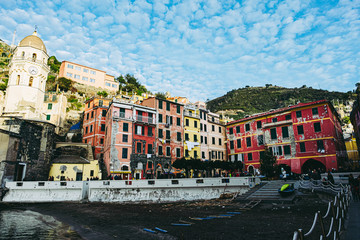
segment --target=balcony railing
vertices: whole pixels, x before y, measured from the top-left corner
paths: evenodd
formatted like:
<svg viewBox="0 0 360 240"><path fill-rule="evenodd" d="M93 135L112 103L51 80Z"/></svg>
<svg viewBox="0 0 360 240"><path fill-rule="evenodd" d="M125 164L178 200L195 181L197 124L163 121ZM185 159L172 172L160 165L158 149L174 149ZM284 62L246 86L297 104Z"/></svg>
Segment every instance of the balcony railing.
<svg viewBox="0 0 360 240"><path fill-rule="evenodd" d="M194 112L188 110L184 110L184 116L192 117L196 118L200 118L199 114L198 113L194 113Z"/></svg>
<svg viewBox="0 0 360 240"><path fill-rule="evenodd" d="M122 112L118 113L114 113L113 118L116 119L120 119L118 118L131 120L133 119L132 114L128 113L130 114L123 113L125 112Z"/></svg>
<svg viewBox="0 0 360 240"><path fill-rule="evenodd" d="M146 116L138 115L136 115L135 118L136 121L144 123L155 124L155 118Z"/></svg>
<svg viewBox="0 0 360 240"><path fill-rule="evenodd" d="M220 124L220 120L218 118L214 118L214 120L210 117L208 117L208 122L219 124Z"/></svg>

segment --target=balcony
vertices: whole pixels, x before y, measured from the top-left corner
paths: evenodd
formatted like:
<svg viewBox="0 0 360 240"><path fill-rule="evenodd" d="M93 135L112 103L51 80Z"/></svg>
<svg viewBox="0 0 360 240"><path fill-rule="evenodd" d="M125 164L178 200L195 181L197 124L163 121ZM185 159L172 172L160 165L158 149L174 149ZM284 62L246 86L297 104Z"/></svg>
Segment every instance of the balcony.
<svg viewBox="0 0 360 240"><path fill-rule="evenodd" d="M125 114L127 113L122 112L118 113L116 111L113 115L113 119L115 120L120 119L132 120L133 118L131 113Z"/></svg>
<svg viewBox="0 0 360 240"><path fill-rule="evenodd" d="M208 116L208 122L217 124L221 124L219 118L217 118L211 119L213 118Z"/></svg>
<svg viewBox="0 0 360 240"><path fill-rule="evenodd" d="M186 116L196 118L200 118L199 114L198 113L194 113L194 112L188 110L184 110L184 116Z"/></svg>
<svg viewBox="0 0 360 240"><path fill-rule="evenodd" d="M135 116L135 121L143 123L152 124L156 124L155 122L155 118L146 116L138 115Z"/></svg>

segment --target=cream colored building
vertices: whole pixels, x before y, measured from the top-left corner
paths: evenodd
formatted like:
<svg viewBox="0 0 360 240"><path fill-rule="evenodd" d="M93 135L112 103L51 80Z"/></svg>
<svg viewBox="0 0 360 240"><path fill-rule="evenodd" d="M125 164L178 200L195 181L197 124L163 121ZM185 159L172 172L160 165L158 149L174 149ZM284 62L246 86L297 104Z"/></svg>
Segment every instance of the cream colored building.
<svg viewBox="0 0 360 240"><path fill-rule="evenodd" d="M59 73L59 77L64 77L76 82L82 84L90 86L97 88L101 88L108 91L112 92L116 92L119 88L119 83L115 81L114 76L109 75L104 71L67 61L63 61L60 68Z"/></svg>
<svg viewBox="0 0 360 240"><path fill-rule="evenodd" d="M10 69L8 86L6 92L3 116L14 116L26 119L45 120L45 114L43 114L43 106L46 82L48 74L50 70L47 64L48 56L45 45L41 39L37 36L36 30L33 34L26 37L20 41L19 45L15 48L14 55L9 65Z"/></svg>
<svg viewBox="0 0 360 240"><path fill-rule="evenodd" d="M64 127L64 125L66 114L67 100L66 95L65 97L63 93L50 92L46 92L45 94L43 106L43 112L46 116L46 121L50 122L56 126L56 133L59 133L60 129Z"/></svg>

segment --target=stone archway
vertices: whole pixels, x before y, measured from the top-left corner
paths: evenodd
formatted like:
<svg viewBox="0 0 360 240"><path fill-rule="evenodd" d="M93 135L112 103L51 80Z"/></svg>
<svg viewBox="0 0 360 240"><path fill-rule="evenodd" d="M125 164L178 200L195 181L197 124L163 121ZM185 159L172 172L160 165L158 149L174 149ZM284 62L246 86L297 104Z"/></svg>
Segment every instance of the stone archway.
<svg viewBox="0 0 360 240"><path fill-rule="evenodd" d="M307 161L303 163L301 169L302 173L308 173L313 170L316 169L316 170L320 169L320 172L326 172L326 166L321 162L314 159L308 159Z"/></svg>

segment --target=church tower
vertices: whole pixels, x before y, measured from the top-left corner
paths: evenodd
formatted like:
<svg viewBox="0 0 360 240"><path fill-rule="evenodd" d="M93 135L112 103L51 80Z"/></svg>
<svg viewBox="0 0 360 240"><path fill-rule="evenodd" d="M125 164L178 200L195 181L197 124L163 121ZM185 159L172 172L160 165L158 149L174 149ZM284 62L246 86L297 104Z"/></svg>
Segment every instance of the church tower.
<svg viewBox="0 0 360 240"><path fill-rule="evenodd" d="M8 86L6 91L4 112L3 110L3 116L16 116L24 119L45 120L45 116L42 111L44 101L45 87L48 74L50 70L49 66L47 64L49 57L47 53L46 48L42 40L37 36L37 32L35 30L34 33L24 38L15 49L14 54L9 66L10 66Z"/></svg>

